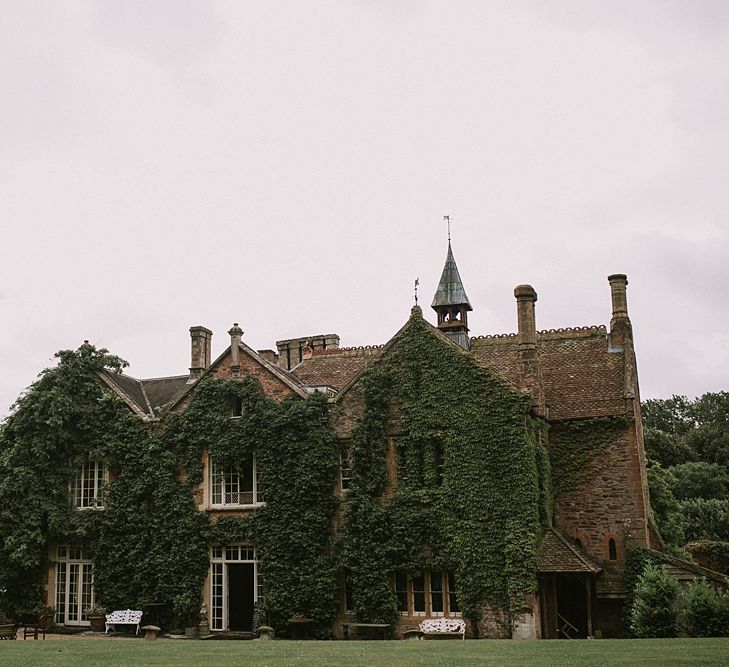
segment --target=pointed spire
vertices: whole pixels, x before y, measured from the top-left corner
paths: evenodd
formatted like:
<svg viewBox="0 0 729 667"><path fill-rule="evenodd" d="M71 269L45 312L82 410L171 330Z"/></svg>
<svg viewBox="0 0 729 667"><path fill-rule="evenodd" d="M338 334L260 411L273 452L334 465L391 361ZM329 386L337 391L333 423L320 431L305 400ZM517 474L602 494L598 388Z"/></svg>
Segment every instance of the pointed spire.
<svg viewBox="0 0 729 667"><path fill-rule="evenodd" d="M473 310L465 291L452 251L450 240L449 239L446 261L431 307L435 309L441 306L454 306L459 305L464 306L467 311Z"/></svg>
<svg viewBox="0 0 729 667"><path fill-rule="evenodd" d="M469 347L467 312L473 310L465 291L453 254L449 237L448 244L448 250L445 265L431 307L436 311L438 319L437 328L467 351Z"/></svg>

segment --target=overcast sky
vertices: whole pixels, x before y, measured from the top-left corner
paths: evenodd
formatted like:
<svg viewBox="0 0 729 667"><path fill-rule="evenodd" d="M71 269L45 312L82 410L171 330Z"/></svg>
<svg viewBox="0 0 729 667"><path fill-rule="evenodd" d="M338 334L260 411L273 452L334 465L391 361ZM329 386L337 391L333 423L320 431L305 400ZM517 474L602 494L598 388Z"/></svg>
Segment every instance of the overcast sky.
<svg viewBox="0 0 729 667"><path fill-rule="evenodd" d="M127 359L136 378L185 374L189 366L189 326L200 324L212 328L214 357L230 342L226 331L237 321L245 331L244 341L256 349L273 348L277 339L333 332L347 345L384 344L408 317L417 276L426 314L446 256L445 213L452 218L453 250L473 308L471 335L515 331L514 286L528 282L538 291L538 329L610 323L609 273L626 273L643 399L729 389L729 240L729 2L722 0L508 2L400 0L260 1L127 0L94 2L0 0L0 416L61 349L76 348L86 339Z"/></svg>

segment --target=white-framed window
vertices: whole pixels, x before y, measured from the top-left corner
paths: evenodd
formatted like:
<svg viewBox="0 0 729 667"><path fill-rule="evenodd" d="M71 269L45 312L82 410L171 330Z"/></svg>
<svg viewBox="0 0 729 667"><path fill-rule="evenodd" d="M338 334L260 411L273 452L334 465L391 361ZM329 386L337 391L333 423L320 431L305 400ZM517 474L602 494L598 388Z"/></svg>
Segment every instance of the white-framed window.
<svg viewBox="0 0 729 667"><path fill-rule="evenodd" d="M393 580L397 609L401 615L422 616L461 616L455 593L455 579L452 572L443 570L432 570L427 569L413 575L409 575L403 571L395 571Z"/></svg>
<svg viewBox="0 0 729 667"><path fill-rule="evenodd" d="M211 459L210 474L211 505L215 507L234 507L259 505L264 503L264 497L256 467L255 454L247 454L238 465L226 464L218 464Z"/></svg>
<svg viewBox="0 0 729 667"><path fill-rule="evenodd" d="M339 469L340 479L340 487L343 492L346 492L350 487L352 475L352 451L351 442L348 441L341 444L339 453L340 459L340 465Z"/></svg>
<svg viewBox="0 0 729 667"><path fill-rule="evenodd" d="M93 562L85 552L83 547L76 545L58 545L56 555L56 588L55 592L56 622L62 625L90 625L84 611L94 605L93 575L92 577Z"/></svg>
<svg viewBox="0 0 729 667"><path fill-rule="evenodd" d="M103 508L103 494L106 476L106 467L103 461L86 461L80 465L75 474L71 484L71 493L73 506L78 509L99 509Z"/></svg>

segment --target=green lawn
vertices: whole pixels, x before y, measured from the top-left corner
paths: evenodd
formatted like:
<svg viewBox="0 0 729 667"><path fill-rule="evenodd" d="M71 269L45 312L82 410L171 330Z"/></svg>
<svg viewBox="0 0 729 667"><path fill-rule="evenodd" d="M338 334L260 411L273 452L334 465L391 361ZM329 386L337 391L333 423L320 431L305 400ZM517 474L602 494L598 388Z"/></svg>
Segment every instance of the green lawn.
<svg viewBox="0 0 729 667"><path fill-rule="evenodd" d="M348 667L396 665L400 667L419 665L557 665L561 667L592 665L603 667L607 665L729 665L729 639L672 639L667 640L523 641L474 640L460 641L330 641L275 641L271 642L159 640L155 642L121 640L103 641L4 641L0 643L0 665L56 666L83 667L121 665L139 667L150 665L201 666L244 665L254 667L293 665L340 666Z"/></svg>

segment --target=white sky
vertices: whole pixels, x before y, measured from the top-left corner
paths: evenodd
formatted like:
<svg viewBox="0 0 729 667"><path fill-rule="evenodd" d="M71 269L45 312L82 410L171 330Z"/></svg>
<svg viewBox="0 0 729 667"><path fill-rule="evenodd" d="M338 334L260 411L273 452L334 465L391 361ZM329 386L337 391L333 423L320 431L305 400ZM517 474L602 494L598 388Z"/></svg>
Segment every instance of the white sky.
<svg viewBox="0 0 729 667"><path fill-rule="evenodd" d="M729 389L729 240L729 2L704 0L523 2L380 0L218 2L133 0L94 2L0 0L0 416L59 349L76 348L86 338L127 359L136 378L183 374L189 366L189 326L201 324L214 330L213 355L227 346L229 326L240 321L249 346L271 349L277 339L327 332L339 333L343 345L385 343L409 316L415 277L427 312L447 252L443 213L453 219L453 250L473 308L471 335L515 331L514 285L530 282L538 292L538 329L610 322L609 273L626 272L643 398Z"/></svg>

